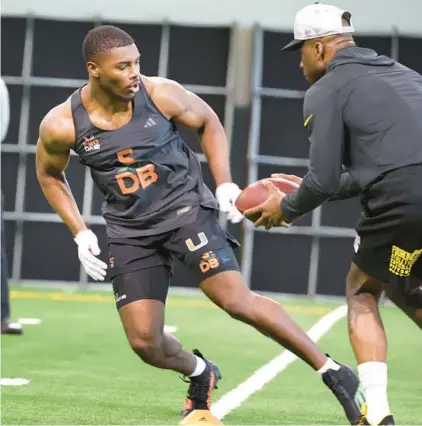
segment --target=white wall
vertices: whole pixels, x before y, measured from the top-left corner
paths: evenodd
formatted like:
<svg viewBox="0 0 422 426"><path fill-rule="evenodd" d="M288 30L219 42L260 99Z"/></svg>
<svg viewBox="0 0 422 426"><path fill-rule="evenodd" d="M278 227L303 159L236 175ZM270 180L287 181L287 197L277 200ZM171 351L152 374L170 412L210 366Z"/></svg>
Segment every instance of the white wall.
<svg viewBox="0 0 422 426"><path fill-rule="evenodd" d="M69 19L89 19L100 16L107 19L143 22L161 22L164 18L176 23L191 24L229 24L236 22L245 26L258 22L265 27L283 30L291 30L295 14L298 9L313 2L308 0L2 0L2 13L6 15L25 15L29 13L42 17ZM372 33L390 33L393 26L397 27L402 34L417 35L422 35L422 0L331 0L331 3L350 10L353 16L354 25L359 32Z"/></svg>

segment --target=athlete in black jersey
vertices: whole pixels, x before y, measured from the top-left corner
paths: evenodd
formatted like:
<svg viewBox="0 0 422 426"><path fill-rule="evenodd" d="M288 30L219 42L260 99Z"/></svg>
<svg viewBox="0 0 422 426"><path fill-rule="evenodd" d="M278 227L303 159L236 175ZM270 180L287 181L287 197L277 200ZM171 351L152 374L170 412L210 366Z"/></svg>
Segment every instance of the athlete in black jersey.
<svg viewBox="0 0 422 426"><path fill-rule="evenodd" d="M96 237L85 225L64 175L71 149L78 154L82 163L91 168L92 178L104 195L103 215L106 221L109 243L111 276L118 310L131 347L147 363L158 368L175 370L189 377L190 385L184 411L185 415L194 409L210 409L212 392L221 376L217 367L195 350L193 354L186 352L174 337L163 332L165 302L172 270L172 258L178 258L195 274L204 293L231 316L251 325L296 354L321 374L324 381L339 399L351 421L355 422L360 413L355 399L359 382L350 370L328 358L290 318L278 303L252 293L244 283L232 249L239 244L221 229L218 220L218 207L227 212L230 220L237 221L242 217L232 205L241 190L231 180L227 140L222 125L214 112L204 101L175 82L166 79L140 76L139 52L131 36L116 27L102 26L89 32L84 42L83 49L89 75L89 83L77 91L66 101L51 110L42 121L37 149L37 175L46 198L71 231L78 246L79 257L89 275L97 280L103 280L107 266L96 257L100 252ZM203 182L200 165L195 155L183 142L176 130L175 122L197 131L217 187L217 201Z"/></svg>

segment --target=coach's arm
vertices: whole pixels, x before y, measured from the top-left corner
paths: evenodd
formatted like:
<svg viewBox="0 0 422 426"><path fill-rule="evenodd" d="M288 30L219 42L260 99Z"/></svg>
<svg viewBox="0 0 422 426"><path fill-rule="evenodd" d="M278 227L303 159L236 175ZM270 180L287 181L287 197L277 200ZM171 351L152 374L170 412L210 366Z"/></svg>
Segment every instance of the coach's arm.
<svg viewBox="0 0 422 426"><path fill-rule="evenodd" d="M304 112L305 126L308 130L308 136L310 144L310 163L308 171L297 191L283 197L281 206L284 218L290 221L309 212L336 195L340 187L342 172L344 141L344 127L342 115L342 105L339 105L337 93L323 86L317 85L309 89L306 95L304 105Z"/></svg>

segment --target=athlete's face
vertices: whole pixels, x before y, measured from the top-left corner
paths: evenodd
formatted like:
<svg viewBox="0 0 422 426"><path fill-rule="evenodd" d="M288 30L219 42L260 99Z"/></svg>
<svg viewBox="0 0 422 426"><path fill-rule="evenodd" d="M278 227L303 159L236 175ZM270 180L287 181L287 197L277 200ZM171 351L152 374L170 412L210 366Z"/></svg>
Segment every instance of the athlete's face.
<svg viewBox="0 0 422 426"><path fill-rule="evenodd" d="M309 40L304 43L301 49L301 61L300 66L306 79L312 84L318 81L326 72L326 65L324 61L324 47L322 43Z"/></svg>
<svg viewBox="0 0 422 426"><path fill-rule="evenodd" d="M130 101L139 90L140 74L140 54L135 44L122 47L114 48L102 54L100 53L90 73L97 78L102 89L111 95L123 100Z"/></svg>

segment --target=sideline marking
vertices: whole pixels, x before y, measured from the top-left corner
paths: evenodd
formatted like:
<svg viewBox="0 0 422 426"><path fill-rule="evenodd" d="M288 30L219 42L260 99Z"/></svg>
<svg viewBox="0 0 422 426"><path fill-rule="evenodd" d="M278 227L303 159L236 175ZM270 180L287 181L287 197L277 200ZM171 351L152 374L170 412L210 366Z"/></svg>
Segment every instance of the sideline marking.
<svg viewBox="0 0 422 426"><path fill-rule="evenodd" d="M22 378L1 378L0 381L0 385L3 386L20 386L29 384L29 380Z"/></svg>
<svg viewBox="0 0 422 426"><path fill-rule="evenodd" d="M164 328L164 332L169 333L171 334L176 332L178 331L178 327L177 326L165 325Z"/></svg>
<svg viewBox="0 0 422 426"><path fill-rule="evenodd" d="M16 321L23 325L38 325L42 323L41 319L37 318L20 318Z"/></svg>

